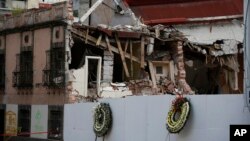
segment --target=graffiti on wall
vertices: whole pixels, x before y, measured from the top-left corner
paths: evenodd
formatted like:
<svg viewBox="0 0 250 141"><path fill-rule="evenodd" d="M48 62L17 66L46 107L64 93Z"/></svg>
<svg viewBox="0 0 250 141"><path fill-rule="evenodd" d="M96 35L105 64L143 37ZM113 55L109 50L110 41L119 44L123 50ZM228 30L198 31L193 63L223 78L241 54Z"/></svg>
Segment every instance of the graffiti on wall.
<svg viewBox="0 0 250 141"><path fill-rule="evenodd" d="M11 111L7 111L6 114L6 122L5 126L6 124L5 133L8 134L13 135L17 135L18 130L17 125L17 117L15 112Z"/></svg>

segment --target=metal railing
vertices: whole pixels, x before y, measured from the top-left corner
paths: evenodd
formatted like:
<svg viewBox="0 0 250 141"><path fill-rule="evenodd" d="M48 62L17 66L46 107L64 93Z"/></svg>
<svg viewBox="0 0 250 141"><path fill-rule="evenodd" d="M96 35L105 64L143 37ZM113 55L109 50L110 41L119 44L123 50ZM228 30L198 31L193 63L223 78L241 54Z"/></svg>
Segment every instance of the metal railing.
<svg viewBox="0 0 250 141"><path fill-rule="evenodd" d="M26 71L17 71L13 72L13 87L22 88L32 88L33 86L33 72L32 70L28 70Z"/></svg>

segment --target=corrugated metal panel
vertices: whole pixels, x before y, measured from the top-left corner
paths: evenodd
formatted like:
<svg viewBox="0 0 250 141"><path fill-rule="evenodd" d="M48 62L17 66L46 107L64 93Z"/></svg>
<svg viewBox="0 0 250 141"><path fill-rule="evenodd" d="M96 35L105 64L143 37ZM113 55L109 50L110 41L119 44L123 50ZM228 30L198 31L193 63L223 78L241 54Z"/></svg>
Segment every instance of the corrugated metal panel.
<svg viewBox="0 0 250 141"><path fill-rule="evenodd" d="M143 4L142 0L137 0L137 2L133 1L131 8L135 13L138 17L142 17L144 21L158 20L160 21L164 20L165 21L171 21L168 23L176 23L190 22L190 21L184 19L192 18L213 17L220 16L241 15L243 14L243 0L209 0L197 0L193 1L187 0L172 0L165 2L162 1L164 0L156 0L156 2L162 2L162 4L158 3L153 5L147 5L149 4L148 0L145 1L145 4ZM130 4L132 0L127 0L129 5L129 2ZM176 19L178 20L175 22L175 18ZM165 22L163 23L167 23L169 22Z"/></svg>

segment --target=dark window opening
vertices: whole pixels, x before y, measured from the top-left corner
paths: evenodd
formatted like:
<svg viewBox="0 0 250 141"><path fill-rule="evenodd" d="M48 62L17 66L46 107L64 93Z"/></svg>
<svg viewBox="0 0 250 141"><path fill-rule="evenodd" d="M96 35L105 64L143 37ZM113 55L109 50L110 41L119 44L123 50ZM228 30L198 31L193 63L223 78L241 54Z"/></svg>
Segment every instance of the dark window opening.
<svg viewBox="0 0 250 141"><path fill-rule="evenodd" d="M25 43L28 43L29 41L29 36L27 35L25 35L24 40Z"/></svg>
<svg viewBox="0 0 250 141"><path fill-rule="evenodd" d="M18 110L18 128L20 129L20 133L18 133L18 137L19 136L29 137L30 136L30 132L31 118L31 106L29 105L19 105Z"/></svg>
<svg viewBox="0 0 250 141"><path fill-rule="evenodd" d="M71 49L71 56L72 58L70 66L69 64L69 69L77 69L81 67L85 64L85 59L86 53L85 55L86 47L83 47L88 45L85 44L80 40L76 38L74 38L74 44L72 48Z"/></svg>
<svg viewBox="0 0 250 141"><path fill-rule="evenodd" d="M31 47L24 47L21 49L21 53L16 55L16 69L13 73L13 86L19 88L32 88L33 86L33 52Z"/></svg>
<svg viewBox="0 0 250 141"><path fill-rule="evenodd" d="M79 10L73 10L73 15L74 17L78 17L79 16L78 11Z"/></svg>
<svg viewBox="0 0 250 141"><path fill-rule="evenodd" d="M47 53L46 62L46 67L44 70L44 74L43 78L44 84L45 86L53 88L53 87L57 88L64 87L65 85L65 51L64 44L53 44L52 48L48 51L45 53Z"/></svg>
<svg viewBox="0 0 250 141"><path fill-rule="evenodd" d="M4 54L0 54L0 89L4 89L5 87L5 55Z"/></svg>
<svg viewBox="0 0 250 141"><path fill-rule="evenodd" d="M48 139L58 139L58 140L62 139L63 127L63 106L49 106L48 124L48 129L49 133L48 134Z"/></svg>
<svg viewBox="0 0 250 141"><path fill-rule="evenodd" d="M156 74L163 74L163 67L161 66L156 66Z"/></svg>
<svg viewBox="0 0 250 141"><path fill-rule="evenodd" d="M85 61L85 57L88 56L99 56L103 57L103 50L99 48L94 47L90 45L84 43L84 42L77 38L73 38L74 40L74 44L72 48L71 49L71 56L72 58L70 66L69 64L69 69L77 69L82 67L83 65L84 67Z"/></svg>
<svg viewBox="0 0 250 141"><path fill-rule="evenodd" d="M88 65L89 63L88 68L88 93L91 94L96 94L97 92L97 86L96 88L97 84L96 86L97 82L97 78L98 64L98 60L96 59L88 59Z"/></svg>
<svg viewBox="0 0 250 141"><path fill-rule="evenodd" d="M114 59L113 74L113 82L123 82L123 67L120 55L116 54L114 54Z"/></svg>
<svg viewBox="0 0 250 141"><path fill-rule="evenodd" d="M60 33L59 29L55 31L55 36L57 40L60 36Z"/></svg>

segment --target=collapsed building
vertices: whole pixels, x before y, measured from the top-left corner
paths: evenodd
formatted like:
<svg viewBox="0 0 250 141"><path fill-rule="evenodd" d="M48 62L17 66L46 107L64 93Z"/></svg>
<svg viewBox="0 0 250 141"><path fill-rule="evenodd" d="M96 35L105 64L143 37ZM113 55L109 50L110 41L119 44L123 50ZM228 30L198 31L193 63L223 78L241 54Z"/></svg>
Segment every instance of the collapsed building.
<svg viewBox="0 0 250 141"><path fill-rule="evenodd" d="M240 93L239 82L238 76L243 73L238 60L242 60L242 44L234 40L219 40L211 45L205 45L195 44L191 42L180 32L174 28L160 25L154 26L142 26L138 27L126 26L109 27L105 25L101 25L96 28L93 27L76 24L72 26L71 33L73 42L71 46L71 63L69 67L73 77L71 90L72 94L88 96L95 95L103 97L121 97L126 95L163 94L193 94L226 93ZM194 86L204 83L207 87L199 88ZM83 86L82 92L78 89L78 85L82 85L82 81L86 87ZM196 75L203 75L202 78ZM95 92L92 88L96 88Z"/></svg>
<svg viewBox="0 0 250 141"><path fill-rule="evenodd" d="M23 132L38 132L49 131L42 135L30 134L24 136L29 137L48 139L63 139L63 120L64 104L71 103L93 101L103 98L110 98L130 96L172 94L170 95L185 94L234 94L243 92L243 49L242 45L243 27L239 24L235 25L231 21L242 22L242 8L238 8L241 15L233 16L188 20L199 22L188 25L177 24L170 19L170 23L166 24L167 21L146 19L145 15L138 21L133 12L120 1L120 5L115 4L113 0L108 0L93 12L89 12L88 24L81 22L72 22L78 18L73 17L72 3L68 1L54 4L43 5L43 8L26 10L18 15L7 17L0 26L0 113L1 121L0 128L6 131L1 130L0 134L5 134L17 135L20 126ZM188 0L184 0L181 7L190 5ZM121 6L119 11L106 6ZM14 122L6 122L4 118L12 117ZM44 116L44 121L37 120L36 115L39 117ZM223 2L209 1L215 5ZM133 6L132 10L140 14ZM207 42L203 39L214 39ZM228 14L236 12L229 10ZM139 6L142 12L144 7ZM116 24L123 21L127 23ZM204 19L206 23L200 23ZM213 23L207 23L211 19ZM196 38L192 35L197 34ZM147 14L151 16L156 14ZM168 4L160 7L168 6Z"/></svg>
<svg viewBox="0 0 250 141"><path fill-rule="evenodd" d="M102 9L106 7L106 4L120 6L120 12L112 11L116 18L108 18L96 26L96 21L93 17L88 19L94 23L86 26L83 21L73 23L72 3L65 2L53 5L43 9L36 9L28 10L20 15L16 16L10 17L4 22L1 28L1 58L1 81L1 100L16 102L14 93L16 93L20 103L26 103L26 98L19 95L37 93L60 94L56 96L62 100L56 103L69 103L90 98L91 100L101 97L121 97L129 95L174 94L211 94L234 93L242 93L243 89L243 51L241 38L216 38L211 42L196 41L190 38L188 31L189 30L196 34L195 30L191 30L192 24L187 31L184 26L177 24L175 28L170 23L162 25L153 20L155 25L147 25L143 24L143 19L139 19L134 16L139 13L135 6L131 8L137 12L135 14L122 2L117 4L112 1L108 1L108 3L101 5ZM230 20L242 20L242 16L207 19L189 19L189 21L195 21L200 20L197 26L208 28L210 24L200 24L201 20L219 20L214 23L217 30L222 25L231 29L239 29L238 25L234 27ZM94 10L91 6L89 14L83 16L86 20L92 13L96 17L105 15L96 5ZM43 95L39 98L34 96L29 96L31 103L38 102L40 98L44 99L42 103L47 103L48 96ZM123 24L112 26L119 21L129 21L130 25ZM11 44L12 35L15 36L15 40L22 41ZM19 46L21 49L10 50L10 46ZM44 34L49 35L43 37L44 41L37 39ZM5 73L5 67L9 70L12 73ZM40 35L40 29L47 29ZM13 62L13 58L16 58L16 63L8 63ZM213 33L211 26L209 33ZM46 46L43 50L40 46ZM36 72L33 76L33 68ZM102 1L98 1L100 6ZM143 7L139 7L144 11Z"/></svg>

